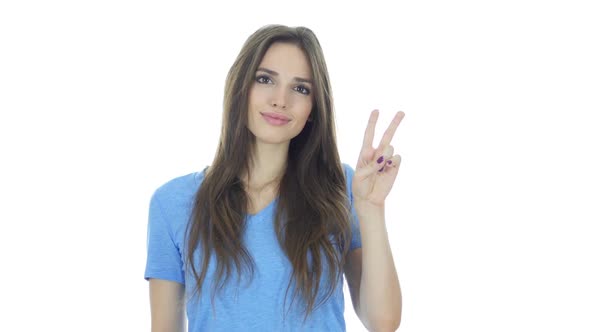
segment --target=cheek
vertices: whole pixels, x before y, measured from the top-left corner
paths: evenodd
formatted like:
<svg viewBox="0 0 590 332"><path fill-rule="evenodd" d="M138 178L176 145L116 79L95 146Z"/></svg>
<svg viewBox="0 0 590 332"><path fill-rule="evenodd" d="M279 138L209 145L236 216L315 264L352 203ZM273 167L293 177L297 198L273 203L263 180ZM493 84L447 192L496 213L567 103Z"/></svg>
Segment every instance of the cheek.
<svg viewBox="0 0 590 332"><path fill-rule="evenodd" d="M250 114L253 114L260 110L261 106L260 106L262 102L261 101L260 93L256 93L256 91L252 91L249 95L248 104L248 109Z"/></svg>
<svg viewBox="0 0 590 332"><path fill-rule="evenodd" d="M306 121L307 119L311 113L312 112L313 104L312 102L308 100L303 103L302 103L301 107L303 111L302 112L303 115L302 116Z"/></svg>
<svg viewBox="0 0 590 332"><path fill-rule="evenodd" d="M267 98L268 90L269 89L265 89L255 86L255 85L251 88L250 92L249 97L253 104L255 104L259 103Z"/></svg>

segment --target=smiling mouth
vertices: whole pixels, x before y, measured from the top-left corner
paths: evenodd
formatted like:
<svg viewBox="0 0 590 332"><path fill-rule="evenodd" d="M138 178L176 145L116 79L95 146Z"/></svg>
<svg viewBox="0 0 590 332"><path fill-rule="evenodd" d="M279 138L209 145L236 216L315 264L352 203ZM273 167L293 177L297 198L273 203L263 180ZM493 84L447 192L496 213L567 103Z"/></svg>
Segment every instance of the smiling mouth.
<svg viewBox="0 0 590 332"><path fill-rule="evenodd" d="M273 117L266 114L262 114L262 116L265 120L265 121L271 125L276 126L281 126L285 125L290 122L290 120L286 120Z"/></svg>
<svg viewBox="0 0 590 332"><path fill-rule="evenodd" d="M285 121L288 122L292 120L288 118L287 117L270 113L261 113L262 116L278 120L283 121Z"/></svg>

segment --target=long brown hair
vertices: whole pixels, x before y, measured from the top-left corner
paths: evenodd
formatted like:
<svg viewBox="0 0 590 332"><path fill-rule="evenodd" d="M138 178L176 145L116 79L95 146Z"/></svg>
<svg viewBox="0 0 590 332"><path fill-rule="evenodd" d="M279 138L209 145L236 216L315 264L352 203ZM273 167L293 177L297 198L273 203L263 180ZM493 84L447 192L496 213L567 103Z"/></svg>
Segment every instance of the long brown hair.
<svg viewBox="0 0 590 332"><path fill-rule="evenodd" d="M225 285L231 274L232 268L236 268L239 278L246 267L252 276L254 270L252 258L242 241L249 197L239 176L251 170L254 136L247 127L248 105L248 93L255 77L256 70L268 48L275 42L288 42L298 46L306 53L312 73L314 99L310 119L301 132L290 141L286 170L279 184L276 212L273 218L275 233L283 251L290 261L293 268L287 292L295 280L295 295L301 295L306 304L305 320L313 310L320 290L320 280L324 264L329 268L329 289L318 305L324 303L334 291L338 280L342 274L344 261L351 239L351 226L350 202L347 195L345 175L337 149L332 93L327 68L319 41L311 30L305 27L289 27L281 25L268 25L259 29L247 39L227 75L224 94L222 129L215 157L211 166L206 169L206 173L195 198L189 224L186 230L188 265L196 280L195 294L201 294L211 255L215 255L216 261L215 286L211 296ZM197 272L192 254L200 244L202 248L202 260Z"/></svg>

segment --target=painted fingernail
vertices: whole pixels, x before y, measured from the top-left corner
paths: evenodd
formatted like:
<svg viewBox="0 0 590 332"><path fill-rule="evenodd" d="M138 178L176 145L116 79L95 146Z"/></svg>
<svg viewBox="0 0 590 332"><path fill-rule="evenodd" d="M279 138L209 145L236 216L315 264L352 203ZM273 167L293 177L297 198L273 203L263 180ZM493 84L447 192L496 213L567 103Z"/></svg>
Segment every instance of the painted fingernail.
<svg viewBox="0 0 590 332"><path fill-rule="evenodd" d="M385 167L383 167L378 171L381 172L383 171Z"/></svg>
<svg viewBox="0 0 590 332"><path fill-rule="evenodd" d="M392 160L388 160L387 164L388 163L390 166L392 164Z"/></svg>
<svg viewBox="0 0 590 332"><path fill-rule="evenodd" d="M377 161L378 163L379 164L383 162L384 158L382 155Z"/></svg>

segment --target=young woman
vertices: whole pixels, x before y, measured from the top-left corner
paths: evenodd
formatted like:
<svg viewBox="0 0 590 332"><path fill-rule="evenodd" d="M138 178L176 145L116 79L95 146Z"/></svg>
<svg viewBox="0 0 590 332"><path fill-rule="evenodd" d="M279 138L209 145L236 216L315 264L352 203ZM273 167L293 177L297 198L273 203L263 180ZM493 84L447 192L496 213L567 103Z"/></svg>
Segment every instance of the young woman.
<svg viewBox="0 0 590 332"><path fill-rule="evenodd" d="M336 141L331 86L322 50L314 33L307 28L270 25L261 28L247 39L226 79L222 128L216 155L211 165L197 172L174 178L158 188L150 200L147 262L144 277L149 280L152 326L152 331L184 331L186 310L190 331L345 331L343 287L343 273L346 278L355 312L370 331L394 331L399 326L401 315L401 292L386 231L384 216L385 199L393 186L401 161L399 155L394 155L390 142L405 113L398 112L375 150L372 145L378 111L371 112L356 170L339 160Z"/></svg>

